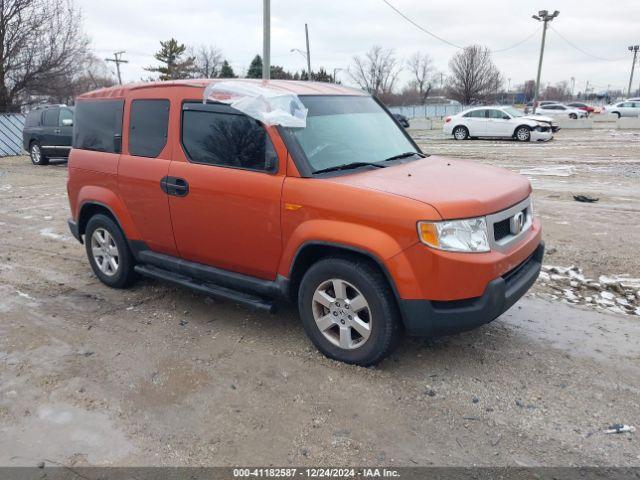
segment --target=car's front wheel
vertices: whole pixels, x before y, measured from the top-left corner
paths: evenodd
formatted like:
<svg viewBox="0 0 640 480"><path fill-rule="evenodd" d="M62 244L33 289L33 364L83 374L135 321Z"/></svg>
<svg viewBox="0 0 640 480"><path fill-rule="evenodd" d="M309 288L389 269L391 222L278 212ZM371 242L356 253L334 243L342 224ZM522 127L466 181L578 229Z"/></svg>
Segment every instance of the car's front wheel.
<svg viewBox="0 0 640 480"><path fill-rule="evenodd" d="M29 150L31 160L34 165L39 166L47 165L49 162L48 158L43 154L41 147L38 142L33 142L30 147L30 152Z"/></svg>
<svg viewBox="0 0 640 480"><path fill-rule="evenodd" d="M529 127L525 126L521 126L516 130L515 135L515 136L517 140L522 142L526 142L530 141L531 137L531 131Z"/></svg>
<svg viewBox="0 0 640 480"><path fill-rule="evenodd" d="M378 363L390 353L396 345L401 333L399 316L392 292L385 278L374 266L357 258L326 258L311 266L304 276L299 286L298 305L300 314L306 333L317 348L328 357L341 361L362 366L369 366Z"/></svg>
<svg viewBox="0 0 640 480"><path fill-rule="evenodd" d="M95 214L88 222L85 234L85 243L87 255L92 269L101 282L113 288L125 288L135 279L134 260L124 235L114 220L104 214Z"/></svg>
<svg viewBox="0 0 640 480"><path fill-rule="evenodd" d="M570 118L575 120L576 119L578 118L577 114L573 113L572 112L569 116Z"/></svg>
<svg viewBox="0 0 640 480"><path fill-rule="evenodd" d="M469 136L469 132L467 128L463 126L457 126L453 131L453 135L456 140L466 140Z"/></svg>

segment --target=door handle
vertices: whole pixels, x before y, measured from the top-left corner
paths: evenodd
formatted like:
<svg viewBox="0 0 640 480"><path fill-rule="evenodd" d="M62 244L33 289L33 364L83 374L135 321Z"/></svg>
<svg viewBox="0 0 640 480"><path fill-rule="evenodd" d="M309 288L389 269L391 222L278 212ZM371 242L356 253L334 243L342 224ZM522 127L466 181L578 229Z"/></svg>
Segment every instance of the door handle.
<svg viewBox="0 0 640 480"><path fill-rule="evenodd" d="M61 132L62 131L58 128L53 131L57 134L60 134Z"/></svg>
<svg viewBox="0 0 640 480"><path fill-rule="evenodd" d="M167 176L162 178L160 184L162 191L168 195L176 196L181 197L188 195L189 191L189 184L185 179L176 177Z"/></svg>

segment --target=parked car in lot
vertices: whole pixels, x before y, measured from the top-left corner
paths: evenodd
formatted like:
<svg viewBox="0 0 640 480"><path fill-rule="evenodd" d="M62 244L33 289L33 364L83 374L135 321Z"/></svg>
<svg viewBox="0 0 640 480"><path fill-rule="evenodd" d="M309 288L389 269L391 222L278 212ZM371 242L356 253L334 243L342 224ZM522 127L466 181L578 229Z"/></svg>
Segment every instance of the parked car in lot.
<svg viewBox="0 0 640 480"><path fill-rule="evenodd" d="M77 99L73 149L69 160L68 191L72 217L69 222L71 233L85 245L89 263L98 278L109 287L123 288L131 284L137 274L172 282L211 295L269 311L287 300L297 306L305 331L318 349L331 358L361 365L374 365L391 351L403 331L411 335L432 336L466 330L491 321L512 306L534 283L540 271L544 247L539 219L533 216L530 181L518 174L473 162L425 155L374 97L341 86L307 82L271 81L264 87L273 93L287 94L302 102L308 113L304 127L267 126L224 103L203 100L205 87L218 80L189 80L109 88L82 95ZM241 90L260 81L227 81Z"/></svg>
<svg viewBox="0 0 640 480"><path fill-rule="evenodd" d="M410 124L409 119L405 116L401 114L397 113L393 113L393 115L401 126L404 128L409 128Z"/></svg>
<svg viewBox="0 0 640 480"><path fill-rule="evenodd" d="M606 107L606 112L617 116L618 118L623 117L636 117L640 116L640 101L625 101Z"/></svg>
<svg viewBox="0 0 640 480"><path fill-rule="evenodd" d="M74 117L73 108L65 105L41 105L34 108L27 114L23 131L23 147L29 154L33 165L47 165L50 158L67 158L71 149Z"/></svg>
<svg viewBox="0 0 640 480"><path fill-rule="evenodd" d="M589 114L594 113L597 111L595 107L592 106L582 102L572 102L565 104L569 107L585 111Z"/></svg>
<svg viewBox="0 0 640 480"><path fill-rule="evenodd" d="M523 141L545 141L553 139L553 133L558 130L558 126L548 117L525 115L514 107L495 106L493 107L479 107L466 110L455 115L445 118L443 129L444 135L452 135L457 140L464 140L470 138L484 137L507 138Z"/></svg>
<svg viewBox="0 0 640 480"><path fill-rule="evenodd" d="M589 115L586 111L560 104L546 104L544 105L540 105L536 110L536 114L555 117L561 117L573 119L585 118Z"/></svg>

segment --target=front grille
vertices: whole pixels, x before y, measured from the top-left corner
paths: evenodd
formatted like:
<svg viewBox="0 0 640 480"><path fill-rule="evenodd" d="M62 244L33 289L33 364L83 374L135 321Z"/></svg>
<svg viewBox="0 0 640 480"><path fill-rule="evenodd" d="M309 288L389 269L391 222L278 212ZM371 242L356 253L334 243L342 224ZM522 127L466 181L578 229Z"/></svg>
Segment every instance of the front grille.
<svg viewBox="0 0 640 480"><path fill-rule="evenodd" d="M503 239L511 235L510 225L510 221L511 217L510 217L494 223L494 238L496 242L498 242ZM523 209L522 212L526 217L527 213L527 209Z"/></svg>
<svg viewBox="0 0 640 480"><path fill-rule="evenodd" d="M494 224L494 235L495 241L499 241L506 237L510 235L510 219L508 218Z"/></svg>

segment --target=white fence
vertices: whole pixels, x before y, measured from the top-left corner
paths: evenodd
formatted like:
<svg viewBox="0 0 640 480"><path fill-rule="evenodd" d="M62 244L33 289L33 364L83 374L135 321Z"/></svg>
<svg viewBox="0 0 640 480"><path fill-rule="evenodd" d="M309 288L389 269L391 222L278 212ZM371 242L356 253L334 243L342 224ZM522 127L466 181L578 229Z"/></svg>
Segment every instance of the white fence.
<svg viewBox="0 0 640 480"><path fill-rule="evenodd" d="M0 157L18 155L23 154L22 135L25 119L25 115L20 113L2 113L0 116Z"/></svg>
<svg viewBox="0 0 640 480"><path fill-rule="evenodd" d="M414 105L389 107L389 110L393 113L398 113L410 118L439 118L456 114L463 110L463 106L459 104L429 104L425 105Z"/></svg>

